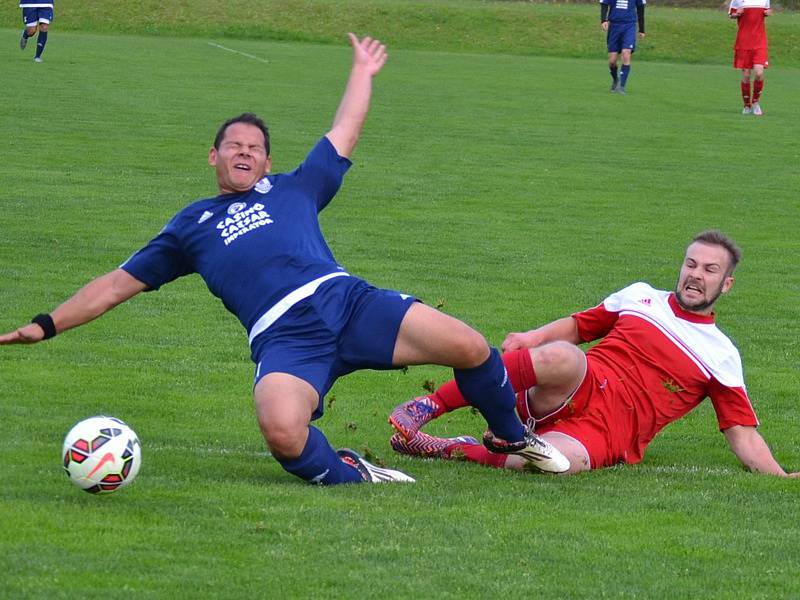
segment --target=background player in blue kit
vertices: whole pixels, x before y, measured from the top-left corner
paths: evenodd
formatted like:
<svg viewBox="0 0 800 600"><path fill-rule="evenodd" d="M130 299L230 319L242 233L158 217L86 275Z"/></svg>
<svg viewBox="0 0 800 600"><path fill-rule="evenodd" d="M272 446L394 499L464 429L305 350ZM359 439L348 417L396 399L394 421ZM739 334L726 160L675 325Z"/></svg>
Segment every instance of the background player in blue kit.
<svg viewBox="0 0 800 600"><path fill-rule="evenodd" d="M639 38L645 39L645 8L646 0L600 0L601 6L601 28L607 32L608 64L612 79L611 92L618 92L625 95L625 89L631 66L631 56L636 46L636 28L638 23ZM618 61L620 54L622 61L621 73L618 73Z"/></svg>
<svg viewBox="0 0 800 600"><path fill-rule="evenodd" d="M153 290L179 277L197 272L248 331L252 359L256 365L254 395L258 424L273 455L287 471L307 481L322 484L370 481L414 481L404 473L372 465L350 450L334 451L321 431L309 424L322 414L324 396L338 377L362 368L387 369L428 362L452 367L463 396L483 414L490 427L483 440L491 450L520 455L535 471L564 472L570 467L566 457L524 427L515 413L516 399L498 351L489 347L481 335L463 323L396 291L377 289L349 274L336 262L320 231L318 215L339 189L368 111L373 79L386 62L385 48L379 41L350 35L354 64L331 130L315 145L299 168L290 173L270 175L271 161L268 131L261 119L248 112L223 123L209 152L209 165L215 166L219 195L193 203L179 212L151 242L127 260L121 267L93 280L50 314L38 314L30 324L0 337L0 344L33 343L88 322L144 290Z"/></svg>
<svg viewBox="0 0 800 600"><path fill-rule="evenodd" d="M38 30L37 47L34 59L35 62L42 62L41 56L44 50L48 37L49 25L52 21L54 17L54 4L53 0L21 0L19 5L23 12L23 22L26 25L19 43L21 51L25 49L29 38L33 36Z"/></svg>

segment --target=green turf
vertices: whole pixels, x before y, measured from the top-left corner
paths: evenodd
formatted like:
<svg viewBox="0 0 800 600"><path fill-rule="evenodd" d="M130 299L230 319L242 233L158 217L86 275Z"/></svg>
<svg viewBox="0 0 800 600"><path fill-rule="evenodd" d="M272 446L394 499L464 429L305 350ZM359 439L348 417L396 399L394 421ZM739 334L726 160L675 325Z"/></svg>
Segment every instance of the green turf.
<svg viewBox="0 0 800 600"><path fill-rule="evenodd" d="M596 1L575 4L517 1L478 0L225 0L196 0L188 1L140 0L122 3L117 0L75 0L58 4L52 31L80 31L220 38L295 41L341 44L347 30L378 36L395 49L402 47L423 50L592 58L603 52L605 35L599 28L599 9ZM736 26L726 15L727 2L706 1L708 8L682 9L651 1L646 12L648 37L639 43L636 59L730 65ZM800 14L775 4L776 13L768 21L772 66L800 66ZM20 11L13 1L0 5L0 22L10 26L20 21Z"/></svg>
<svg viewBox="0 0 800 600"><path fill-rule="evenodd" d="M246 335L194 277L124 304L103 319L38 346L0 348L0 548L5 559L0 598L53 597L231 598L248 597L401 598L565 597L796 598L799 484L742 472L725 445L709 405L669 428L652 444L643 464L562 479L519 475L466 465L418 461L391 455L386 415L393 405L448 377L446 369L419 367L402 372L352 374L335 385L320 425L335 445L365 450L419 478L415 486L308 487L291 478L266 454L253 417ZM520 330L595 304L606 294L640 278L662 288L673 285L686 239L704 227L720 227L737 238L746 252L733 292L719 304L720 325L739 345L765 437L786 468L800 469L796 395L798 344L798 162L800 70L778 66L769 72L762 119L740 116L736 72L723 65L636 63L626 97L608 94L602 48L594 60L396 50L377 82L372 111L343 189L322 219L336 257L351 271L382 285L414 293L475 325L495 344L509 331ZM217 124L248 108L264 113L272 127L275 170L292 169L331 122L350 62L347 48L259 41L53 33L42 66L15 49L17 30L0 31L6 49L0 133L5 141L0 207L0 331L12 328L60 302L87 280L114 267L145 242L185 203L214 192L213 174L204 161ZM126 419L143 439L144 467L133 487L100 499L70 487L58 464L62 437L76 420L100 412ZM479 434L481 418L464 411L435 423L432 432Z"/></svg>

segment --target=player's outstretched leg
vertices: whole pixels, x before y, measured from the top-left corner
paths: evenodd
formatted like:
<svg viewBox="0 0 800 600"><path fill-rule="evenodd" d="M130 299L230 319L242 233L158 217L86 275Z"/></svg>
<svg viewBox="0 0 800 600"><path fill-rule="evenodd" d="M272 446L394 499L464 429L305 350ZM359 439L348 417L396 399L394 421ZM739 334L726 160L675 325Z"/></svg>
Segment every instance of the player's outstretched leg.
<svg viewBox="0 0 800 600"><path fill-rule="evenodd" d="M331 446L322 432L309 424L313 415L319 404L319 394L313 386L304 380L289 374L276 372L266 374L256 384L254 392L256 412L262 433L272 454L286 471L310 483L322 485L392 481L414 481L410 477L397 471L375 467L350 450L337 452Z"/></svg>
<svg viewBox="0 0 800 600"><path fill-rule="evenodd" d="M418 432L409 439L399 433L395 433L390 439L390 445L398 453L425 458L432 458L463 460L467 458L463 451L464 446L477 446L481 444L472 436L459 436L451 438L442 438L429 435L423 432Z"/></svg>
<svg viewBox="0 0 800 600"><path fill-rule="evenodd" d="M395 407L389 415L389 423L404 437L410 440L420 429L424 425L441 415L445 411L442 407L428 396L422 396L403 403Z"/></svg>
<svg viewBox="0 0 800 600"><path fill-rule="evenodd" d="M454 379L441 384L431 395L418 397L397 405L389 415L389 423L409 441L424 425L445 413L469 406ZM537 386L537 377L529 349L520 349L502 354L502 360L512 388L516 393ZM526 397L517 394L517 413L523 421L527 418Z"/></svg>
<svg viewBox="0 0 800 600"><path fill-rule="evenodd" d="M466 400L480 412L489 425L491 442L505 453L516 454L525 460L541 464L538 468L554 472L569 469L569 461L563 456L557 461L557 449L546 455L536 437L528 432L516 414L517 400L504 364L497 350L488 347L484 338L461 321L421 304L416 304L410 307L403 320L396 342L393 363L399 365L432 363L452 366L458 387Z"/></svg>

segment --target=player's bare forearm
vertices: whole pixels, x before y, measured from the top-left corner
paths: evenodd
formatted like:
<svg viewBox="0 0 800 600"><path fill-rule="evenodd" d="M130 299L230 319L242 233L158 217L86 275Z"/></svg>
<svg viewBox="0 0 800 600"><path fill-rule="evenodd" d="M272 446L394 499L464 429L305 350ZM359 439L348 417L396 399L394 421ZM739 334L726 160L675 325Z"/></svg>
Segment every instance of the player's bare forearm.
<svg viewBox="0 0 800 600"><path fill-rule="evenodd" d="M796 478L797 474L789 474L777 463L765 441L754 427L735 426L723 431L731 449L745 468L751 471L785 477L789 475Z"/></svg>
<svg viewBox="0 0 800 600"><path fill-rule="evenodd" d="M358 140L369 109L372 91L372 79L382 68L387 58L385 46L378 41L368 37L359 40L354 34L348 33L353 49L353 64L343 97L334 119L331 130L326 134L340 156L349 158Z"/></svg>
<svg viewBox="0 0 800 600"><path fill-rule="evenodd" d="M90 282L50 313L56 333L59 333L86 323L98 317L146 288L145 284L134 278L122 269L117 269ZM45 332L39 324L28 324L10 333L0 336L0 344L30 344L44 340Z"/></svg>
<svg viewBox="0 0 800 600"><path fill-rule="evenodd" d="M570 316L562 318L535 329L522 333L509 333L502 345L502 351L507 352L522 348L531 348L555 341L567 341L576 345L582 343L578 330L577 321Z"/></svg>

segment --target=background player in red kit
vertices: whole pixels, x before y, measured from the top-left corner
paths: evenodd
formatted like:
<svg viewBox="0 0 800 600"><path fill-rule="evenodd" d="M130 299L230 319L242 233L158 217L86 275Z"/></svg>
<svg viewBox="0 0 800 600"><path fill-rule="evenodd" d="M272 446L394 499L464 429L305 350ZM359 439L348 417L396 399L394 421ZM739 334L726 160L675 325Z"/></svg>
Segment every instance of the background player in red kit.
<svg viewBox="0 0 800 600"><path fill-rule="evenodd" d="M756 428L759 423L745 389L741 361L737 347L716 327L713 308L718 298L733 286L732 273L742 254L734 242L716 230L698 234L688 246L674 292L657 290L645 283L635 283L609 296L600 305L527 332L510 334L503 344L504 360L512 386L518 391L517 409L523 421L535 422L535 431L570 460L570 473L641 461L648 444L662 428L687 414L707 397L711 399L720 428L737 458L748 470L783 476L799 477L800 473L787 474L779 465ZM397 431L390 441L397 452L427 457L466 459L486 465L527 470L516 458L490 453L472 437L438 438L419 431L419 427L442 414L467 405L452 380L430 395L398 405L388 419ZM601 340L585 353L576 344Z"/></svg>
<svg viewBox="0 0 800 600"><path fill-rule="evenodd" d="M730 4L729 13L730 18L737 19L738 30L734 48L734 68L742 70L741 91L744 104L743 114L754 114L760 117L763 113L759 101L764 85L764 72L768 65L768 42L764 18L771 15L770 0L732 0ZM754 75L752 94L750 90L751 70Z"/></svg>

